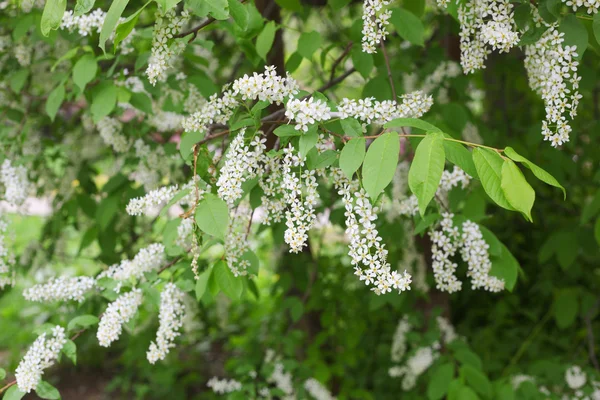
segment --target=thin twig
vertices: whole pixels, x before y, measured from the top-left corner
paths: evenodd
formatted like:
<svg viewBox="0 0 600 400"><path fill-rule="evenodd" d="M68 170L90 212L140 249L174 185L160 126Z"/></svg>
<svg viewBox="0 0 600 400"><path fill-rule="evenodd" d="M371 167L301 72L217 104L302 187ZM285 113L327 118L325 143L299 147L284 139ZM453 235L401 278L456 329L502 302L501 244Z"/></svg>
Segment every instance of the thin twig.
<svg viewBox="0 0 600 400"><path fill-rule="evenodd" d="M331 68L330 81L333 81L335 77L335 72L336 68L343 60L348 54L352 48L353 44L352 42L349 42L345 49L339 57L333 63Z"/></svg>
<svg viewBox="0 0 600 400"><path fill-rule="evenodd" d="M600 365L597 358L595 351L595 338L593 332L593 328L591 320L592 315L600 305L600 298L597 301L584 317L584 319L586 326L588 343L588 347L589 357L592 364L596 370L600 371Z"/></svg>
<svg viewBox="0 0 600 400"><path fill-rule="evenodd" d="M393 100L395 101L397 100L397 96L395 86L393 80L390 64L389 59L384 42L383 38L380 43L384 58L387 71L388 78L390 83L391 91L392 89Z"/></svg>

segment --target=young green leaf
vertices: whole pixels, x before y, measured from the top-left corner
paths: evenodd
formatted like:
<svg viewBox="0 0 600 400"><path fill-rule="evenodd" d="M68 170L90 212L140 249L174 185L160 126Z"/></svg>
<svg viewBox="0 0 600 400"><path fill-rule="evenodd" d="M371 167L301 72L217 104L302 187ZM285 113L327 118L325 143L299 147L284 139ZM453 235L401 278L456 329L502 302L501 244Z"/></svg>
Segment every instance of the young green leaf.
<svg viewBox="0 0 600 400"><path fill-rule="evenodd" d="M71 340L67 340L62 349L61 348L61 352L75 364L77 363L76 344Z"/></svg>
<svg viewBox="0 0 600 400"><path fill-rule="evenodd" d="M362 138L355 138L346 143L341 152L339 163L340 167L346 176L350 179L353 175L361 166L365 157L366 150L365 149L365 144L366 140Z"/></svg>
<svg viewBox="0 0 600 400"><path fill-rule="evenodd" d="M98 67L95 57L91 53L86 53L75 63L72 74L73 76L73 81L79 88L83 92L87 84L93 80L97 73Z"/></svg>
<svg viewBox="0 0 600 400"><path fill-rule="evenodd" d="M41 19L40 26L41 31L44 36L48 36L50 31L57 29L60 27L64 13L66 10L67 0L47 0L43 11Z"/></svg>
<svg viewBox="0 0 600 400"><path fill-rule="evenodd" d="M124 39L128 37L133 30L138 20L139 16L143 10L152 1L147 1L141 8L131 15L120 24L117 26L115 34L114 43L115 52L118 46ZM175 1L179 3L179 0ZM170 8L176 4L173 4Z"/></svg>
<svg viewBox="0 0 600 400"><path fill-rule="evenodd" d="M386 188L391 181L395 173L399 156L400 146L398 134L394 132L390 132L382 135L376 139L370 145L365 157L362 169L363 175L363 186L370 197L374 199Z"/></svg>
<svg viewBox="0 0 600 400"><path fill-rule="evenodd" d="M414 118L397 118L393 120L388 122L383 126L386 128L411 127L420 129L426 132L442 132L438 127L422 120Z"/></svg>
<svg viewBox="0 0 600 400"><path fill-rule="evenodd" d="M202 231L223 240L229 223L229 211L226 203L215 195L210 193L206 193L202 202L201 200L196 209L195 219L198 226Z"/></svg>
<svg viewBox="0 0 600 400"><path fill-rule="evenodd" d="M76 328L87 328L94 325L100 321L97 316L87 314L89 315L82 315L75 317L69 321L67 328L70 332Z"/></svg>
<svg viewBox="0 0 600 400"><path fill-rule="evenodd" d="M113 0L111 5L105 17L104 21L99 37L99 46L105 54L106 53L105 46L106 42L109 38L115 29L123 12L128 4L129 0Z"/></svg>
<svg viewBox="0 0 600 400"><path fill-rule="evenodd" d="M359 121L354 118L346 118L339 121L341 125L345 135L351 137L359 137L363 135L363 130L362 125Z"/></svg>
<svg viewBox="0 0 600 400"><path fill-rule="evenodd" d="M74 14L73 12L74 17L77 17L87 13L92 9L95 3L95 0L77 0L76 4L74 8Z"/></svg>
<svg viewBox="0 0 600 400"><path fill-rule="evenodd" d="M243 284L241 278L236 278L231 271L225 261L221 260L217 262L213 268L213 272L215 280L220 290L224 292L227 296L234 300L239 299L242 293L243 289Z"/></svg>
<svg viewBox="0 0 600 400"><path fill-rule="evenodd" d="M319 136L317 132L316 125L312 126L316 129L309 129L309 131L300 136L299 143L299 152L302 156L306 156L311 149L314 148L318 140L318 136Z"/></svg>
<svg viewBox="0 0 600 400"><path fill-rule="evenodd" d="M320 34L314 30L309 32L305 32L301 34L298 40L297 52L305 58L310 60L315 51L321 46L322 39Z"/></svg>
<svg viewBox="0 0 600 400"><path fill-rule="evenodd" d="M108 116L116 106L117 102L118 88L111 82L107 82L94 94L90 108L93 120L96 123L106 116Z"/></svg>
<svg viewBox="0 0 600 400"><path fill-rule="evenodd" d="M53 121L61 105L64 100L65 94L65 90L64 85L61 84L55 88L50 94L46 102L45 108L46 112L52 121Z"/></svg>
<svg viewBox="0 0 600 400"><path fill-rule="evenodd" d="M480 394L485 398L491 398L492 394L492 386L488 378L482 372L470 365L463 365L461 368L461 375L465 377L467 383Z"/></svg>
<svg viewBox="0 0 600 400"><path fill-rule="evenodd" d="M447 160L460 168L472 177L477 177L477 171L474 164L472 155L470 151L463 145L459 143L447 140L444 140L444 147Z"/></svg>
<svg viewBox="0 0 600 400"><path fill-rule="evenodd" d="M559 188L563 191L564 197L566 200L566 191L562 185L550 174L546 171L519 154L513 149L510 147L506 147L504 153L511 159L516 162L520 162L521 163L531 170L534 175L540 180L552 186Z"/></svg>
<svg viewBox="0 0 600 400"><path fill-rule="evenodd" d="M200 273L196 282L195 291L196 298L199 302L206 291L213 269L212 266L207 269L201 273Z"/></svg>
<svg viewBox="0 0 600 400"><path fill-rule="evenodd" d="M351 56L354 67L360 74L364 79L368 79L372 70L373 70L374 64L373 56L371 54L363 52L360 46L354 46L351 53Z"/></svg>
<svg viewBox="0 0 600 400"><path fill-rule="evenodd" d="M427 386L427 396L428 400L440 400L447 394L450 383L454 376L454 367L452 363L446 363L441 365L440 365L435 369L431 378Z"/></svg>
<svg viewBox="0 0 600 400"><path fill-rule="evenodd" d="M35 390L36 394L43 399L53 400L57 400L61 398L59 391L53 386L49 383L45 381L40 381Z"/></svg>
<svg viewBox="0 0 600 400"><path fill-rule="evenodd" d="M443 142L443 136L439 133L430 133L419 144L415 152L415 155L408 174L408 181L411 192L417 197L421 216L424 216L426 208L435 195L444 170L445 158L445 154Z"/></svg>
<svg viewBox="0 0 600 400"><path fill-rule="evenodd" d="M562 20L559 26L559 31L564 33L564 41L563 45L576 46L576 51L579 59L581 59L588 45L588 34L587 30L581 21L574 14L568 13Z"/></svg>
<svg viewBox="0 0 600 400"><path fill-rule="evenodd" d="M25 393L19 390L17 385L13 385L7 389L2 400L18 400L22 399L25 395Z"/></svg>
<svg viewBox="0 0 600 400"><path fill-rule="evenodd" d="M274 21L270 21L270 22L266 24L261 32L258 36L256 42L256 51L259 56L265 61L267 56L271 48L275 38L276 26Z"/></svg>
<svg viewBox="0 0 600 400"><path fill-rule="evenodd" d="M249 17L248 12L242 3L237 0L228 0L228 6L232 17L235 22L241 29L245 31L248 27Z"/></svg>
<svg viewBox="0 0 600 400"><path fill-rule="evenodd" d="M514 209L523 213L530 222L532 222L531 212L535 199L535 192L533 189L525 179L522 173L512 160L505 160L502 167L501 174L501 187L506 199Z"/></svg>
<svg viewBox="0 0 600 400"><path fill-rule="evenodd" d="M214 18L218 20L224 20L229 18L229 9L227 0L204 0L204 1L208 7L210 15Z"/></svg>
<svg viewBox="0 0 600 400"><path fill-rule="evenodd" d="M510 204L506 198L501 186L503 160L497 152L483 148L475 148L472 153L473 161L483 187L488 196L498 205L506 209L513 211L515 210Z"/></svg>
<svg viewBox="0 0 600 400"><path fill-rule="evenodd" d="M392 11L390 21L394 26L399 35L404 39L415 45L424 46L424 37L425 29L421 20L411 12L401 8L397 8Z"/></svg>

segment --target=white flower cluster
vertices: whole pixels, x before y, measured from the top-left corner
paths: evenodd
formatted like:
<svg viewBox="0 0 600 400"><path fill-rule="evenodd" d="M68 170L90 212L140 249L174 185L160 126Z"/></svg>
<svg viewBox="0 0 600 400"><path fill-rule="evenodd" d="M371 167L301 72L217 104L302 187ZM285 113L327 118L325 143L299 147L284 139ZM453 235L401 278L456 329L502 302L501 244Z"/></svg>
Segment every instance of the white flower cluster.
<svg viewBox="0 0 600 400"><path fill-rule="evenodd" d="M225 201L231 209L235 202L243 195L242 185L246 180L254 178L260 169L259 163L263 153L266 148L265 143L266 139L262 138L258 135L253 139L249 146L244 145L245 135L245 127L232 141L226 155L226 159L217 182L218 192L219 197Z"/></svg>
<svg viewBox="0 0 600 400"><path fill-rule="evenodd" d="M457 335L453 325L451 324L449 320L441 316L437 316L436 320L438 327L442 335L442 339L445 344L451 343L459 337Z"/></svg>
<svg viewBox="0 0 600 400"><path fill-rule="evenodd" d="M296 123L295 128L297 130L308 131L308 125L312 125L316 122L325 121L331 119L331 111L328 105L323 100L316 100L312 97L308 99L290 99L286 106L285 116Z"/></svg>
<svg viewBox="0 0 600 400"><path fill-rule="evenodd" d="M284 78L276 75L275 66L266 66L263 74L259 74L255 73L251 76L245 75L241 78L233 82L231 89L224 92L219 99L216 94L210 97L208 103L206 103L201 111L197 111L184 121L183 126L185 131L193 131L206 132L211 123L226 124L228 120L231 116L234 108L238 106L239 102L237 96L244 100L256 100L267 101L271 103L281 104L287 98L298 93L298 83L288 75Z"/></svg>
<svg viewBox="0 0 600 400"><path fill-rule="evenodd" d="M96 280L92 277L81 276L69 278L62 277L51 279L46 283L34 285L34 286L23 291L24 298L30 301L39 302L62 301L76 301L80 303L84 301L84 295L96 287Z"/></svg>
<svg viewBox="0 0 600 400"><path fill-rule="evenodd" d="M577 11L577 9L583 7L587 9L587 14L596 14L600 7L600 1L596 0L562 0L567 6L572 7L573 11Z"/></svg>
<svg viewBox="0 0 600 400"><path fill-rule="evenodd" d="M291 169L305 165L302 157L293 154L293 148L290 143L290 146L284 149L284 157L282 166L283 170L283 186L285 190L284 201L290 207L286 214L286 224L287 228L284 235L285 242L290 246L290 252L296 253L300 252L305 245L308 238L308 232L313 225L316 217L315 212L315 207L319 198L317 191L318 184L316 179L314 170L303 170L299 179L295 172Z"/></svg>
<svg viewBox="0 0 600 400"><path fill-rule="evenodd" d="M26 199L33 187L29 181L27 175L27 169L23 166L13 166L9 159L5 159L0 168L0 182L5 186L4 200L14 206L20 206Z"/></svg>
<svg viewBox="0 0 600 400"><path fill-rule="evenodd" d="M20 66L25 67L30 67L31 61L33 50L33 46L29 46L23 43L19 43L14 46L14 55Z"/></svg>
<svg viewBox="0 0 600 400"><path fill-rule="evenodd" d="M207 382L207 386L212 389L214 393L221 394L226 394L241 390L242 384L238 381L231 379L230 380L226 379L218 379L217 377L213 377Z"/></svg>
<svg viewBox="0 0 600 400"><path fill-rule="evenodd" d="M501 52L507 52L518 43L519 39L518 31L514 20L513 7L509 0L469 0L466 4L458 6L458 14L461 30L460 34L461 62L465 75L484 68L487 57L491 51L488 47Z"/></svg>
<svg viewBox="0 0 600 400"><path fill-rule="evenodd" d="M409 322L407 317L405 315L399 322L397 326L392 340L391 353L391 358L392 362L399 363L403 358L406 352L407 348L407 342L406 334L413 328Z"/></svg>
<svg viewBox="0 0 600 400"><path fill-rule="evenodd" d="M230 269L235 276L246 276L248 273L247 269L250 265L249 261L243 258L244 254L249 250L249 244L247 240L248 229L252 216L252 210L247 203L241 203L235 208L230 210L230 215L229 224L224 246L225 258Z"/></svg>
<svg viewBox="0 0 600 400"><path fill-rule="evenodd" d="M135 152L140 161L129 177L134 180L142 183L147 191L155 188L160 180L160 177L165 176L169 173L170 166L168 162L169 159L166 155L163 146L158 146L153 151L148 143L147 145L142 139L137 139L134 143Z"/></svg>
<svg viewBox="0 0 600 400"><path fill-rule="evenodd" d="M321 383L317 380L313 378L310 378L305 381L303 385L306 391L316 400L334 400L336 399L326 387Z"/></svg>
<svg viewBox="0 0 600 400"><path fill-rule="evenodd" d="M260 215L260 223L266 225L273 223L278 223L282 221L286 207L286 203L284 200L286 190L283 184L283 168L281 168L281 156L278 154L272 157L264 157L265 163L265 171L271 172L263 176L259 181L259 185L264 193L260 200L262 204L261 208L263 212Z"/></svg>
<svg viewBox="0 0 600 400"><path fill-rule="evenodd" d="M408 358L405 365L401 366L395 366L389 369L389 375L392 377L403 377L402 386L403 390L408 391L415 387L418 377L424 373L433 363L439 356L439 343L435 342L432 346L419 347L412 356Z"/></svg>
<svg viewBox="0 0 600 400"><path fill-rule="evenodd" d="M122 134L122 125L116 118L105 117L97 123L97 128L104 143L112 147L115 152L120 153L126 152L130 148L130 143L126 136Z"/></svg>
<svg viewBox="0 0 600 400"><path fill-rule="evenodd" d="M363 6L362 50L367 53L376 53L376 48L380 42L384 40L389 33L387 29L391 15L391 10L383 8L390 4L391 0L365 0Z"/></svg>
<svg viewBox="0 0 600 400"><path fill-rule="evenodd" d="M578 66L576 46L562 46L564 33L559 32L555 27L550 27L534 45L525 46L525 66L528 74L529 86L541 96L545 104L546 118L543 122L542 131L545 140L550 141L553 147L557 147L569 141L569 135L572 129L567 120L567 113L572 120L577 114L577 109L581 96L578 90L581 77L577 75Z"/></svg>
<svg viewBox="0 0 600 400"><path fill-rule="evenodd" d="M0 290L8 286L13 286L15 281L14 276L14 272L12 272L12 267L15 263L15 257L9 250L8 244L6 240L7 239L8 223L2 214L0 214Z"/></svg>
<svg viewBox="0 0 600 400"><path fill-rule="evenodd" d="M467 220L462 226L463 234L460 234L458 227L453 226L453 214L444 212L440 230L430 232L430 236L433 243L432 248L433 261L432 266L436 283L436 287L440 290L451 293L461 290L462 282L458 280L454 274L458 265L450 260L460 247L462 259L468 264L467 276L471 277L473 289L481 288L493 292L504 290L504 281L488 274L491 268L488 251L489 246L485 241L477 224Z"/></svg>
<svg viewBox="0 0 600 400"><path fill-rule="evenodd" d="M171 200L178 191L177 185L167 186L148 192L145 196L131 199L126 208L127 213L133 216L146 215L150 215L158 208L163 206Z"/></svg>
<svg viewBox="0 0 600 400"><path fill-rule="evenodd" d="M352 117L360 120L368 124L373 123L380 125L397 118L420 118L430 109L433 104L433 98L421 91L417 91L403 95L401 104L391 100L377 101L372 97L358 100L353 99L343 98L341 104L337 106L341 119Z"/></svg>
<svg viewBox="0 0 600 400"><path fill-rule="evenodd" d="M485 241L478 225L470 221L466 221L462 226L462 246L461 253L463 261L467 262L468 268L467 276L471 278L473 289L483 288L488 291L493 292L498 292L504 290L504 281L496 277L489 275L492 266L488 252L489 246Z"/></svg>
<svg viewBox="0 0 600 400"><path fill-rule="evenodd" d="M168 132L178 130L182 128L182 124L185 117L181 114L173 112L160 110L160 111L154 114L149 118L148 122L150 125L155 127L157 131L162 132Z"/></svg>
<svg viewBox="0 0 600 400"><path fill-rule="evenodd" d="M128 322L136 314L139 307L142 303L143 298L141 289L135 287L133 290L121 295L114 301L109 304L100 321L97 333L97 337L100 345L104 347L109 347L112 342L118 339L122 331L122 325Z"/></svg>
<svg viewBox="0 0 600 400"><path fill-rule="evenodd" d="M445 170L443 171L438 190L438 195L443 194L440 192L449 192L452 188L460 186L464 190L469 184L472 178L460 168L454 165L452 172Z"/></svg>
<svg viewBox="0 0 600 400"><path fill-rule="evenodd" d="M587 376L585 372L580 367L575 365L567 369L565 373L565 380L568 386L572 389L576 390L580 388L586 384L587 380Z"/></svg>
<svg viewBox="0 0 600 400"><path fill-rule="evenodd" d="M159 360L163 360L169 352L171 348L175 347L174 341L180 334L179 330L183 324L183 319L185 311L185 307L183 301L185 295L174 283L167 283L161 294L161 298L159 314L159 328L157 334L156 342L151 343L147 356L148 361L152 364Z"/></svg>
<svg viewBox="0 0 600 400"><path fill-rule="evenodd" d="M459 64L453 61L442 61L436 68L432 74L427 76L424 80L421 86L421 90L425 93L431 93L437 88L443 86L440 90L447 87L447 85L444 85L449 79L454 78L460 75L460 68Z"/></svg>
<svg viewBox="0 0 600 400"><path fill-rule="evenodd" d="M71 32L77 30L80 36L90 36L95 33L100 33L106 17L106 12L105 12L98 8L90 13L78 16L74 16L73 11L68 10L64 13L60 29L67 30ZM122 54L127 54L134 50L131 44L136 33L134 28L129 36L123 40L120 44ZM119 23L125 22L125 18L119 18ZM112 34L110 39L114 38L114 34Z"/></svg>
<svg viewBox="0 0 600 400"><path fill-rule="evenodd" d="M37 387L41 380L45 369L53 365L59 355L61 350L67 341L64 328L55 325L51 332L53 337L47 337L46 333L41 334L34 342L25 355L17 367L15 374L17 385L20 391L24 393L29 393Z"/></svg>
<svg viewBox="0 0 600 400"><path fill-rule="evenodd" d="M283 392L285 396L281 399L289 400L296 399L293 386L293 377L291 373L285 371L283 364L280 361L274 364L274 369L271 375L267 378L267 382L274 384L275 386Z"/></svg>
<svg viewBox="0 0 600 400"><path fill-rule="evenodd" d="M372 206L363 188L353 193L355 189L338 169L333 169L334 183L340 193L345 208L346 226L346 233L349 238L349 255L351 259L351 264L355 266L355 274L367 285L373 285L372 290L378 295L390 292L394 289L400 292L410 289L411 277L405 270L403 274L396 271L392 271L387 259L388 252L382 243L376 226L374 222L377 218L378 209Z"/></svg>
<svg viewBox="0 0 600 400"><path fill-rule="evenodd" d="M146 72L149 81L153 86L158 82L164 82L167 77L167 71L173 64L175 58L182 53L186 45L185 41L174 39L176 35L182 32L183 28L190 19L190 13L186 10L182 11L181 16L177 16L174 7L165 12L161 9L157 12L153 35L152 48Z"/></svg>
<svg viewBox="0 0 600 400"><path fill-rule="evenodd" d="M176 245L186 250L192 245L192 240L193 240L192 236L193 234L194 222L192 218L187 218L182 220L180 224L177 228L177 234Z"/></svg>
<svg viewBox="0 0 600 400"><path fill-rule="evenodd" d="M124 260L119 264L114 264L108 269L99 274L98 278L108 277L120 281L126 281L132 279L138 279L142 277L145 272L147 272L159 269L165 262L165 247L161 244L155 243L141 249L136 255L133 260Z"/></svg>

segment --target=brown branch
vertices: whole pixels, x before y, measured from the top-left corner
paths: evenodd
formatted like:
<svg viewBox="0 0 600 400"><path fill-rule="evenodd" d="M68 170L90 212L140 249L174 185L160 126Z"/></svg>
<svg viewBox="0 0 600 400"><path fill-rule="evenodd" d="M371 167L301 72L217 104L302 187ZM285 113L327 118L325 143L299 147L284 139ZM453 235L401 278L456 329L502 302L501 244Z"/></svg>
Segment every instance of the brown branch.
<svg viewBox="0 0 600 400"><path fill-rule="evenodd" d="M198 32L199 31L212 23L216 21L216 19L212 17L210 17L199 25L187 31L178 34L173 37L178 38L183 38L193 33L193 37L189 40L189 42L193 41L196 37ZM243 3L248 0L242 0L241 3Z"/></svg>
<svg viewBox="0 0 600 400"><path fill-rule="evenodd" d="M349 53L353 45L353 42L349 42L345 49L340 56L336 59L332 65L330 77L329 81L333 81L335 77L335 72L336 68L343 60Z"/></svg>
<svg viewBox="0 0 600 400"><path fill-rule="evenodd" d="M385 62L388 77L393 96L393 100L397 102L397 96L395 86L393 81L391 69L389 59L384 42L384 40L381 40L380 45L381 46Z"/></svg>

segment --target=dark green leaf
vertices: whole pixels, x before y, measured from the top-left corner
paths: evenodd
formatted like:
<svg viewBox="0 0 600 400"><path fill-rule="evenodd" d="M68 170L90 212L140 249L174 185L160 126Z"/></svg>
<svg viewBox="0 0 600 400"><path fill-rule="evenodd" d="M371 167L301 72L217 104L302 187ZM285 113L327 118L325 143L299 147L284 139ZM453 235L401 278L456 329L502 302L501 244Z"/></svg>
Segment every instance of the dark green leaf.
<svg viewBox="0 0 600 400"><path fill-rule="evenodd" d="M213 273L217 284L221 291L223 291L226 295L232 299L239 299L242 293L243 289L243 284L241 278L236 278L231 271L225 261L221 260L217 262L213 268Z"/></svg>

